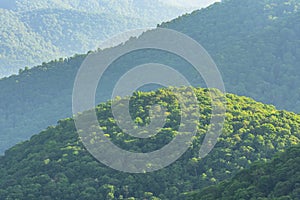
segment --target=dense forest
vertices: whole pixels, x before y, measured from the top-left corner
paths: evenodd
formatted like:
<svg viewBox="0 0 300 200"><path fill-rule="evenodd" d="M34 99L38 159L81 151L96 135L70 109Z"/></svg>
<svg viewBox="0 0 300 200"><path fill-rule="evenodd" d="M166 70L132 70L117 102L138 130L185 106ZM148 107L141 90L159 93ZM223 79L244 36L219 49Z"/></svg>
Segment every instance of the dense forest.
<svg viewBox="0 0 300 200"><path fill-rule="evenodd" d="M224 80L227 92L248 96L264 103L275 105L279 109L284 109L298 113L300 109L300 93L298 87L300 83L300 73L297 67L300 56L300 28L299 24L300 14L298 10L299 2L295 0L227 0L209 7L178 18L167 23L163 23L160 27L171 28L187 34L204 46L217 64ZM0 80L1 96L0 114L5 117L0 119L1 141L0 148L1 152L19 141L29 138L32 134L37 133L49 125L56 123L59 118L71 117L71 99L74 80L77 72L86 55L75 55L71 58L63 58L42 64L32 69L25 68L20 70L18 75ZM197 84L202 80L194 72L189 64L184 60L164 52L146 50L133 53L119 59L111 66L112 72L108 72L106 81L104 85L104 91L110 91L118 78L133 66L150 62L156 62L168 65L177 69L190 79L193 85L199 87L205 87L205 84ZM110 94L97 94L96 102L100 103L110 99Z"/></svg>
<svg viewBox="0 0 300 200"><path fill-rule="evenodd" d="M222 74L227 91L237 94L251 97L262 102L274 105L280 109L285 109L296 112L300 112L299 79L300 74L297 65L300 55L300 14L299 10L300 2L296 0L264 0L260 1L254 0L227 0L215 5L201 11L195 12L186 17L180 17L168 23L165 23L160 26L176 30L185 33L198 41L211 54Z"/></svg>
<svg viewBox="0 0 300 200"><path fill-rule="evenodd" d="M0 4L0 78L18 68L18 74L0 79L0 155L0 189L0 200L50 200L55 199L78 200L185 200L300 200L300 113L300 73L297 68L300 57L300 0L226 0L158 25L157 29L149 30L137 37L133 36L117 46L104 49L98 47L98 42L126 29L144 27L180 14L187 9L163 0L50 0L44 1L18 0L3 0ZM76 75L85 59L92 54L111 55L115 51L144 43L151 34L159 33L159 28L173 29L189 36L205 48L219 67L226 89L225 94L214 88L209 88L188 60L169 51L146 48L127 53L114 60L99 81L95 99L95 108L80 112L72 118L72 94ZM135 67L147 63L158 63L172 67L187 79L193 85L177 87L149 84L141 87L131 95L112 97L112 92L118 79ZM222 126L220 135L215 142L207 139L217 133L209 130ZM162 127L151 126L161 115L166 119ZM185 95L185 104L175 95L174 91ZM165 147L171 146L176 141L176 148L164 154ZM203 147L213 148L207 156L203 157ZM140 158L147 153L160 156L150 159ZM85 129L77 124L80 117L88 117L83 123ZM182 155L177 152L183 146L189 147ZM192 55L199 55L191 48L184 50ZM91 111L95 111L95 123L90 117ZM224 96L226 108L219 107ZM170 159L175 161L166 166L163 162ZM130 132L119 123L133 128ZM129 105L129 115L122 109ZM195 133L188 128L192 125L196 127ZM115 145L116 149L109 149L107 144ZM137 78L149 77L146 72ZM131 160L125 152L134 155ZM114 108L120 111L116 117ZM198 107L191 103L194 98ZM165 40L163 35L157 42ZM143 170L136 170L140 166L144 166ZM179 45L174 39L174 47ZM216 99L218 104L211 104ZM220 119L216 124L213 119Z"/></svg>
<svg viewBox="0 0 300 200"><path fill-rule="evenodd" d="M197 123L198 129L190 148L180 159L168 167L152 173L132 174L116 171L103 165L90 155L81 142L75 128L73 119L60 120L57 126L51 126L39 134L34 136L29 140L15 146L6 151L4 156L0 156L0 199L112 199L125 199L129 200L140 199L161 199L180 200L185 198L186 193L207 186L213 185L233 176L239 171L246 168L252 163L258 161L267 161L279 152L300 142L300 116L286 111L278 111L272 106L263 104L246 97L242 97L231 94L226 94L227 110L223 132L216 146L208 156L202 159L199 158L199 149L208 128L212 113L210 90L218 96L218 91L196 88L192 88L198 100L200 117ZM99 124L106 137L120 147L129 151L138 152L147 152L159 149L170 142L178 133L178 123L180 123L180 104L171 89L167 88L151 92L135 92L130 98L130 113L132 118L137 124L142 126L149 123L149 110L151 105L158 104L166 109L166 124L155 137L144 139L136 138L122 132L117 125L112 115L111 108L112 101L100 104L96 108ZM91 143L97 141L97 133L90 134ZM259 184L267 184L270 180L266 176L260 177L265 180ZM122 104L122 99L118 98L114 102ZM185 92L187 88L178 88L180 92ZM297 166L297 162L289 167ZM246 176L245 172L241 172L242 176ZM284 155L281 159L288 159ZM269 170L280 170L281 168ZM274 161L278 164L278 159Z"/></svg>
<svg viewBox="0 0 300 200"><path fill-rule="evenodd" d="M300 145L288 149L283 153L277 155L269 162L258 162L252 165L250 169L241 170L233 179L222 182L214 186L210 186L195 194L191 195L190 199L199 200L231 200L250 199L273 200L296 200L300 199L300 182L299 184L300 176Z"/></svg>
<svg viewBox="0 0 300 200"><path fill-rule="evenodd" d="M13 73L17 73L19 68L30 67L60 57L69 57L76 53L85 53L91 50L96 50L102 41L114 35L130 29L145 27L154 27L159 23L176 17L191 10L191 8L178 7L163 3L163 1L155 0L150 1L144 0L120 0L116 1L98 0L57 0L43 1L21 0L2 0L0 4L0 77L11 75Z"/></svg>

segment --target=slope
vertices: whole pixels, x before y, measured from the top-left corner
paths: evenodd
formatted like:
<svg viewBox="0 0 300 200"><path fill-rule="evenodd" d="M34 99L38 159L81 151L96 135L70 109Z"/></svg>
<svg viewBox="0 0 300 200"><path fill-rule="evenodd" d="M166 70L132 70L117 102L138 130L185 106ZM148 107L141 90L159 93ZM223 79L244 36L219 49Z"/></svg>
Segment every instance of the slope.
<svg viewBox="0 0 300 200"><path fill-rule="evenodd" d="M71 56L76 53L85 53L91 50L97 49L100 42L114 35L130 29L154 27L157 24L176 17L191 10L191 8L177 7L167 4L157 0L152 1L138 0L122 0L118 1L92 0L85 1L81 0L72 1L62 0L40 1L17 0L11 1L1 0L0 5L1 26L0 55L0 77L7 76L18 72L18 69L26 66L30 67L60 57L66 57Z"/></svg>
<svg viewBox="0 0 300 200"><path fill-rule="evenodd" d="M78 138L73 119L60 120L56 127L49 127L38 135L33 136L30 140L15 146L7 151L4 156L0 157L0 199L119 199L182 199L181 193L189 192L193 190L214 184L233 176L241 169L247 168L254 161L270 159L276 152L281 151L288 147L299 143L300 116L284 111L278 111L272 106L262 104L251 99L230 94L226 96L227 104L226 122L224 126L223 133L213 151L205 158L199 159L199 149L208 126L211 113L211 103L210 94L207 89L194 89L199 103L201 117L199 121L197 133L190 149L177 161L168 167L155 172L142 174L130 174L113 170L105 166L93 158L87 151ZM161 89L155 92L137 92L131 97L130 109L132 118L140 125L147 124L150 105L159 104L166 108L169 114L164 127L158 134L151 138L145 139L135 138L124 133L117 126L111 112L111 102L99 104L96 109L101 129L105 131L106 136L117 145L126 150L136 152L147 152L159 149L168 143L177 135L178 125L180 121L180 108L177 100L168 89ZM90 143L96 141L97 134L91 134ZM180 88L182 92L186 88ZM120 98L118 102L123 103Z"/></svg>
<svg viewBox="0 0 300 200"><path fill-rule="evenodd" d="M231 0L215 4L205 9L200 10L161 25L163 27L171 28L187 34L202 44L209 52L217 64L225 82L226 89L230 92L251 97L258 101L274 105L278 108L296 112L300 112L300 93L298 88L300 77L297 62L300 58L300 35L298 1L276 0L269 1L247 0ZM21 140L28 138L33 133L37 133L50 124L55 124L58 119L71 116L71 102L72 88L77 70L86 56L81 55L68 59L62 59L43 64L31 70L21 70L19 75L0 80L1 90L0 97L1 103L0 113L5 117L0 120L1 139L0 152ZM108 76L108 82L105 91L110 91L114 84L114 80L127 71L130 67L149 62L157 62L174 67L191 79L192 84L198 86L199 76L186 69L190 69L188 63L160 52L151 52L147 51L135 53L133 58L127 57L112 65L114 72ZM109 94L104 94L97 98L97 102L102 102L110 98Z"/></svg>
<svg viewBox="0 0 300 200"><path fill-rule="evenodd" d="M269 104L276 105L277 108L290 110L296 112L300 112L300 99L298 88L300 77L297 61L300 57L300 23L299 1L291 0L266 0L262 1L238 0L228 0L201 11L197 11L188 16L183 16L168 23L164 23L160 26L177 30L190 36L201 44L211 54L222 74L227 91L237 94L249 96L259 101Z"/></svg>
<svg viewBox="0 0 300 200"><path fill-rule="evenodd" d="M232 200L239 199L274 199L278 200L291 199L299 199L300 197L299 175L300 169L300 145L288 149L283 153L279 154L269 162L258 162L252 165L250 169L244 170L240 172L231 180L225 181L217 185L206 188L197 194L194 194L193 199L201 200L202 199L209 200L228 199Z"/></svg>

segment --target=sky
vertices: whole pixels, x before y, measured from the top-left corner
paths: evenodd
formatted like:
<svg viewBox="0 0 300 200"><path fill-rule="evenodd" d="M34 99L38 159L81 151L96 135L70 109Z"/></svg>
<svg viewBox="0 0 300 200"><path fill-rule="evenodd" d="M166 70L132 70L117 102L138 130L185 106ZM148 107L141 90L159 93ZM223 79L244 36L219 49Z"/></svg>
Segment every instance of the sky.
<svg viewBox="0 0 300 200"><path fill-rule="evenodd" d="M161 0L161 1L166 3L172 5L180 7L193 8L200 8L205 7L215 2L219 2L221 0Z"/></svg>

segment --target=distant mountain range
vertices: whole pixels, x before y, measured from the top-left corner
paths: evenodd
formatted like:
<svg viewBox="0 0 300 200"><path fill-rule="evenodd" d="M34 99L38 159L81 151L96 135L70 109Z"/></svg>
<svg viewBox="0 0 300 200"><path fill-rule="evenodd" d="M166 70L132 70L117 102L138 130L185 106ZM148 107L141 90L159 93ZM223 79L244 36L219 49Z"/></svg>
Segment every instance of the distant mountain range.
<svg viewBox="0 0 300 200"><path fill-rule="evenodd" d="M7 76L13 73L17 73L19 69L27 66L31 67L60 57L68 57L78 53L86 53L87 51L97 49L100 42L111 36L129 29L150 27L154 27L163 21L169 20L197 8L193 7L182 7L165 3L159 0L112 0L44 0L0 0L0 77Z"/></svg>
<svg viewBox="0 0 300 200"><path fill-rule="evenodd" d="M104 132L105 139L100 135L96 126L89 119L84 124L89 130L77 130L72 117L72 93L77 72L88 54L77 54L70 58L61 57L49 62L44 62L36 67L20 69L18 74L0 80L0 153L4 153L0 158L0 199L33 199L96 200L100 199L109 200L121 199L126 200L180 200L184 199L203 200L300 200L300 115L293 112L300 113L300 72L299 68L300 52L300 0L223 0L222 2L180 17L157 26L176 30L188 35L204 46L216 63L222 76L227 91L225 120L224 124L211 124L211 117L222 118L222 112L212 112L211 90L216 98L220 92L216 89L206 88L201 76L195 72L193 66L184 59L171 53L153 49L137 50L121 56L112 63L99 82L95 99L95 110L100 129ZM86 15L87 9L77 1L37 1L29 8L26 1L4 1L0 22L7 29L0 38L3 43L11 39L7 44L27 44L41 45L55 56L60 47L54 46L52 42L43 40L43 34L59 44L66 40L62 47L68 47L69 42L83 46L77 38L87 40L95 33L86 38L69 27L85 28L85 35L93 31L92 27L97 25L100 15L113 19L109 24L125 23L127 19L137 19L134 12L125 18L119 19L118 11L114 10L115 15L91 11ZM88 151L86 144L96 148L109 140L123 150L138 153L152 152L161 149L175 139L186 135L190 135L190 131L179 132L179 124L186 128L190 123L197 125L197 130L188 150L176 161L163 169L149 173L131 174L118 171L110 168L94 158ZM182 120L186 113L182 112L183 106L190 110L188 106L180 104L180 100L175 97L168 87L155 90L150 86L146 88L149 92L138 91L127 97L118 97L111 101L111 93L120 77L134 67L147 63L159 63L172 67L186 77L194 87L171 88L189 95L193 89L199 105L199 120ZM119 125L112 111L112 103L122 109L129 100L129 114L139 135L150 133L137 127L149 125L152 105L160 105L165 108L166 122L156 135L144 139L127 134ZM199 151L210 127L218 127L222 125L222 132L211 152L205 157L199 157ZM127 166L135 170L141 163L147 170L160 165L151 160L135 162L110 156L109 160L120 166ZM98 50L99 54L106 55L113 51L127 47L160 30L150 30L137 37L132 37L126 42L114 47ZM29 46L20 45L29 51L21 51L29 58L35 58L45 52L25 53L34 52ZM87 1L87 6L99 10L98 1ZM106 148L100 155L117 152ZM119 1L107 1L107 5L118 5ZM132 13L125 6L119 12ZM189 48L178 47L196 56ZM97 23L85 26L85 21L92 22L95 19ZM29 40L23 40L18 33L24 34ZM54 32L43 31L43 25ZM68 21L71 17L78 24L74 24ZM58 8L44 10L42 6ZM5 51L13 50L1 44ZM78 113L82 116L87 116L87 112ZM60 41L65 34L69 37ZM168 157L173 158L173 154L169 152ZM139 78L149 76L145 73ZM13 26L16 21L19 25Z"/></svg>
<svg viewBox="0 0 300 200"><path fill-rule="evenodd" d="M279 109L285 109L296 112L300 112L300 73L298 69L300 57L300 21L299 2L292 0L264 0L228 0L178 18L160 26L177 30L189 35L205 47L217 64L225 83L226 90L229 92L251 97L258 101L274 105ZM0 152L42 130L46 127L56 123L58 119L72 116L72 90L76 74L86 55L78 55L71 58L58 60L43 64L31 69L20 70L20 74L0 80L0 115L5 117L0 118ZM178 69L191 79L192 84L198 84L199 77L192 71L187 63L176 58L167 59L169 55L158 52L151 52L137 52L136 59L126 58L121 59L112 66L115 70L106 78L110 80L105 86L106 94L97 94L96 102L102 102L110 99L110 92L114 83L113 81L130 67L149 62L160 62Z"/></svg>

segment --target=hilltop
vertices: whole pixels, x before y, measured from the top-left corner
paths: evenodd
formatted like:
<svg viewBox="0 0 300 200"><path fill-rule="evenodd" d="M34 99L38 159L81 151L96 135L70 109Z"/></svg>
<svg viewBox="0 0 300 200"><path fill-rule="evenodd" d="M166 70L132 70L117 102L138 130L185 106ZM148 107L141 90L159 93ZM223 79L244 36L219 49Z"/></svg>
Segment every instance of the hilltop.
<svg viewBox="0 0 300 200"><path fill-rule="evenodd" d="M221 3L217 3L209 7L178 18L163 24L159 27L171 28L187 34L204 46L215 61L222 75L227 91L233 93L250 97L261 102L274 105L279 109L283 109L295 112L300 112L300 93L298 87L300 83L300 73L298 69L300 38L300 14L298 10L299 5L298 1L290 0L274 0L270 1L248 0L229 0ZM17 142L29 138L32 134L40 132L44 127L56 123L59 118L71 117L72 91L76 74L86 55L76 55L70 58L61 58L41 65L31 69L20 70L19 75L13 76L0 80L1 91L0 96L0 114L5 117L0 119L1 140L0 151L3 151ZM98 94L96 102L103 102L111 98L109 92L115 84L115 80L133 66L150 62L156 62L168 65L178 70L191 80L192 85L205 88L205 84L199 85L199 76L194 73L187 62L174 56L155 51L140 51L130 57L121 58L112 65L113 72L107 76L107 82L104 89L108 94ZM135 37L130 40L139 40Z"/></svg>
<svg viewBox="0 0 300 200"><path fill-rule="evenodd" d="M226 95L227 106L226 119L222 134L216 146L208 156L202 159L199 158L199 150L208 127L211 115L211 101L209 89L193 89L197 97L200 109L199 113L198 130L188 151L178 160L168 167L152 173L132 174L117 171L109 168L99 162L89 154L81 142L75 128L73 119L60 120L57 126L52 126L37 135L33 136L30 140L17 145L6 151L4 156L0 157L0 199L7 199L123 199L163 199L178 200L184 198L184 193L215 184L233 176L242 169L248 168L251 163L259 160L263 161L271 159L274 154L300 142L300 116L289 112L276 110L273 106L266 105L245 97L241 97L231 94ZM154 92L136 92L130 99L130 115L137 125L143 126L149 122L148 114L151 105L158 104L166 108L167 116L166 124L156 136L145 139L135 138L126 134L117 126L111 112L111 101L97 105L96 110L100 127L105 132L105 136L119 147L132 152L150 152L161 148L177 136L180 119L180 104L169 89L161 89ZM97 132L88 135L91 145L97 140ZM122 99L116 99L115 101L122 103ZM185 91L185 87L178 90Z"/></svg>

